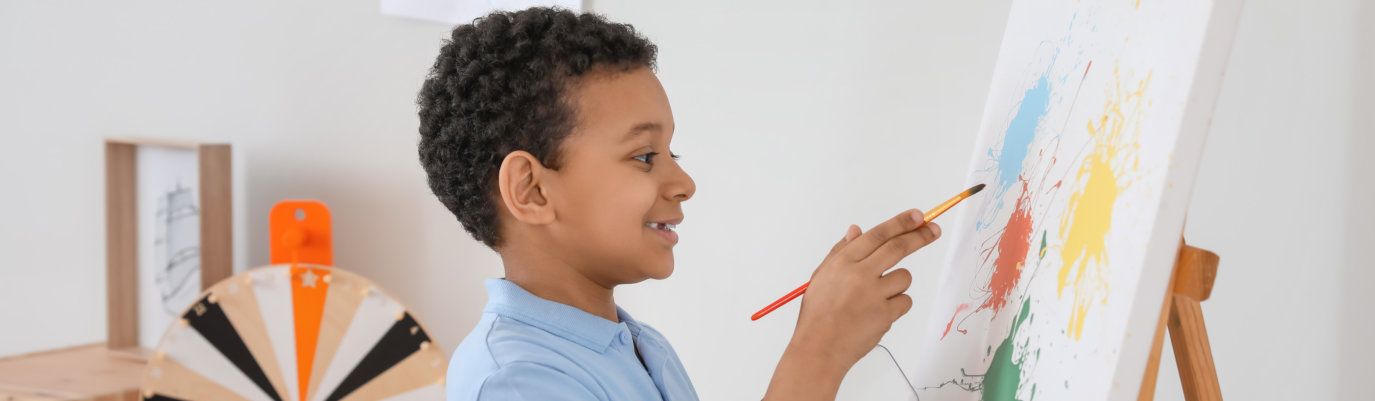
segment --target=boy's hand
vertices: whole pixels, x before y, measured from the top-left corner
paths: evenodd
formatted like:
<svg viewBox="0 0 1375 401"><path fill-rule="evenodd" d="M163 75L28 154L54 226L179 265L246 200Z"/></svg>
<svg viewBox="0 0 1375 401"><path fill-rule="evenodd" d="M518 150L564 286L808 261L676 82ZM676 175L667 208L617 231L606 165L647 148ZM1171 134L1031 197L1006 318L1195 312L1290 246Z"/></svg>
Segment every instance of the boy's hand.
<svg viewBox="0 0 1375 401"><path fill-rule="evenodd" d="M911 273L904 268L885 273L903 258L932 242L940 236L940 228L933 223L925 223L922 211L913 209L903 213L862 234L857 226L851 226L842 240L836 244L812 276L812 280L802 301L801 311L794 335L778 367L766 398L787 399L833 399L845 374L858 360L871 351L895 321L912 307L912 299L904 293L912 281Z"/></svg>

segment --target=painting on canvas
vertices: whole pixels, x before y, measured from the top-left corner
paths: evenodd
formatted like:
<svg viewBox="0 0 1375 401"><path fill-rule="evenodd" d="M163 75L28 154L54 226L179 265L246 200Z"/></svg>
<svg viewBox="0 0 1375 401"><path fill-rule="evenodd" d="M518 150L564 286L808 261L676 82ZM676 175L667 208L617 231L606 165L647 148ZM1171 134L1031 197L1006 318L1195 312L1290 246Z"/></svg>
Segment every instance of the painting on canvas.
<svg viewBox="0 0 1375 401"><path fill-rule="evenodd" d="M1135 399L1179 243L1190 192L1240 6L1239 1L1193 2L1119 1L1094 2L1014 0L972 158L968 183L989 186L960 211L936 298L923 345L924 354L912 384L922 400L1017 399Z"/></svg>

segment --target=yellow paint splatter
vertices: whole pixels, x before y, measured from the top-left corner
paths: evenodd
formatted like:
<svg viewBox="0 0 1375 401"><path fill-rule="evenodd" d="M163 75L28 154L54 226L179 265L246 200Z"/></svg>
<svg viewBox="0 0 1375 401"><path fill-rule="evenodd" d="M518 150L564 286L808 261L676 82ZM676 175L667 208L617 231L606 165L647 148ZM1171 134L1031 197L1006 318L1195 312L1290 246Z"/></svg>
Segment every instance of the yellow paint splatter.
<svg viewBox="0 0 1375 401"><path fill-rule="evenodd" d="M1063 264L1058 273L1057 295L1062 299L1066 288L1070 288L1073 299L1073 307L1066 332L1067 336L1075 340L1080 338L1088 311L1093 303L1106 303L1108 295L1106 237L1111 227L1114 207L1119 195L1130 183L1128 174L1138 169L1137 153L1143 94L1150 81L1150 73L1133 87L1124 85L1118 70L1114 68L1115 80L1101 117L1088 122L1087 129L1093 139L1092 152L1083 159L1075 179L1077 190L1069 199L1061 224L1060 235L1063 242L1062 255Z"/></svg>

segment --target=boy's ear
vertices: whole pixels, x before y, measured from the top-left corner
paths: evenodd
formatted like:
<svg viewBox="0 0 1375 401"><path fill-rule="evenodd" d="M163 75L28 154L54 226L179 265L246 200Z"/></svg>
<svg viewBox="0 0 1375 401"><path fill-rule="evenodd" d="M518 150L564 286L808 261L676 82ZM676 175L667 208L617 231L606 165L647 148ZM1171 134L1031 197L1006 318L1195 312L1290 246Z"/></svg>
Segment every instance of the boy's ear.
<svg viewBox="0 0 1375 401"><path fill-rule="evenodd" d="M548 171L537 158L525 151L513 151L504 158L499 169L498 176L499 191L505 208L518 221L529 224L547 224L554 221L554 211L545 195L542 182Z"/></svg>

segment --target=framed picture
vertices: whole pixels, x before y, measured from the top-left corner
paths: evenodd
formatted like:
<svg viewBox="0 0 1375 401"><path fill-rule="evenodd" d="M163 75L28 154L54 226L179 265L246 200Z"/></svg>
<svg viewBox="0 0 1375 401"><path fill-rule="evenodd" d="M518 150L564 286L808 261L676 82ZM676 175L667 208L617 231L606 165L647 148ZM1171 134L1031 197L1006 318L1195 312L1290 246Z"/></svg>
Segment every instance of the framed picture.
<svg viewBox="0 0 1375 401"><path fill-rule="evenodd" d="M109 138L105 140L107 239L108 347L145 357L148 349L155 347L166 327L179 318L178 314L196 300L201 291L232 274L231 150L229 144L210 144L169 140L133 138Z"/></svg>

